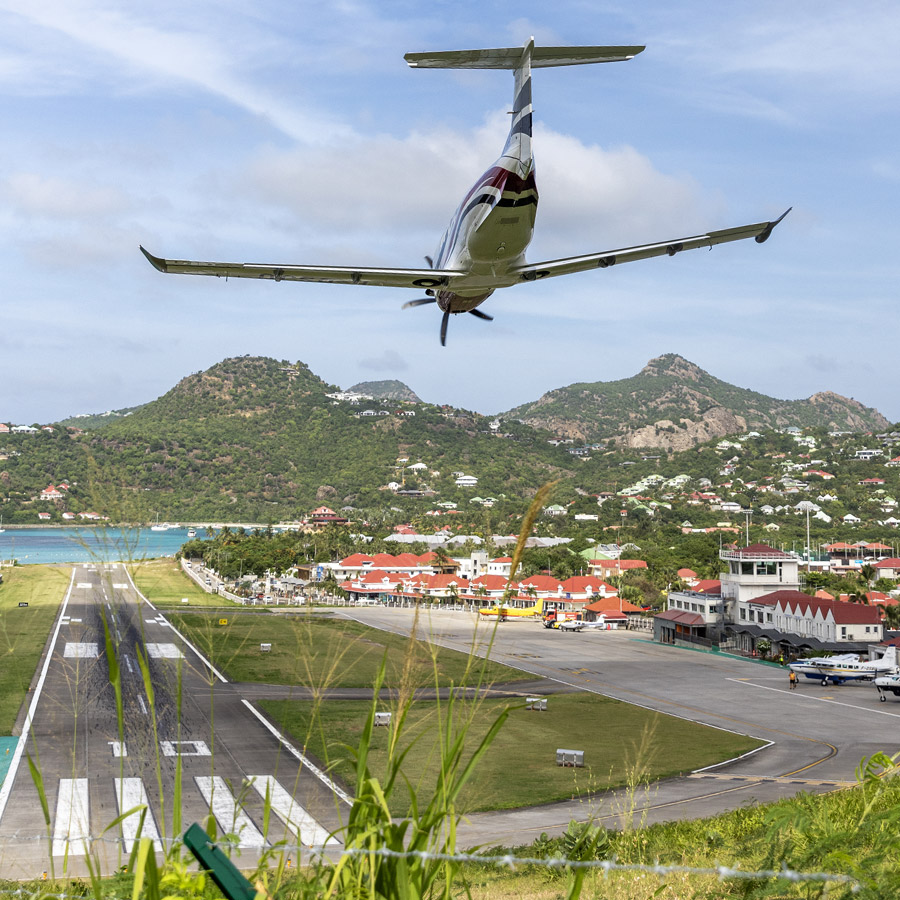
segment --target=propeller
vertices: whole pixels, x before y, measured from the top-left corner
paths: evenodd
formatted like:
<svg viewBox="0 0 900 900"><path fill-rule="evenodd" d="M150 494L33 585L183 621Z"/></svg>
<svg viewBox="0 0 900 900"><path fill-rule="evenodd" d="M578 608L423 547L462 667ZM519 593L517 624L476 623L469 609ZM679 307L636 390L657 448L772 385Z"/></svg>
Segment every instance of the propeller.
<svg viewBox="0 0 900 900"><path fill-rule="evenodd" d="M450 314L450 309L444 311L441 323L440 336L441 345L446 347L446 338L448 325Z"/></svg>
<svg viewBox="0 0 900 900"><path fill-rule="evenodd" d="M423 298L420 298L404 303L402 309L420 306L437 302L436 298L430 297Z"/></svg>
<svg viewBox="0 0 900 900"><path fill-rule="evenodd" d="M494 317L485 313L477 309L469 310L470 314L484 320L489 321L493 321Z"/></svg>

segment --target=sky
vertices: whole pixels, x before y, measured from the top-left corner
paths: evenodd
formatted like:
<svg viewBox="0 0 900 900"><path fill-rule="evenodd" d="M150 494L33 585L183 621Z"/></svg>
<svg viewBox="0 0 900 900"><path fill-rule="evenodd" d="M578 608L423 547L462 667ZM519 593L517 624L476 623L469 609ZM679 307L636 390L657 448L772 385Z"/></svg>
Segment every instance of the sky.
<svg viewBox="0 0 900 900"><path fill-rule="evenodd" d="M900 6L890 0L759 0L733 3L581 0L489 2L189 0L128 3L115 0L0 1L0 421L30 423L136 405L159 397L184 377L228 357L250 354L306 363L319 377L345 388L363 380L401 379L424 399L495 414L566 384L627 378L663 352L680 354L725 381L787 400L833 390L900 420L897 384L900 154ZM534 72L535 152L540 203L529 262L597 252L772 219L794 207L766 244L745 241L497 291L482 307L495 321L452 316L446 349L439 345L440 312L433 306L400 310L417 292L385 288L230 280L159 274L144 260L139 245L163 257L236 262L421 267L471 183L496 159L504 143L513 88L509 71L410 70L405 52L522 45L532 35L543 45L640 44L648 49L629 62L538 70Z"/></svg>

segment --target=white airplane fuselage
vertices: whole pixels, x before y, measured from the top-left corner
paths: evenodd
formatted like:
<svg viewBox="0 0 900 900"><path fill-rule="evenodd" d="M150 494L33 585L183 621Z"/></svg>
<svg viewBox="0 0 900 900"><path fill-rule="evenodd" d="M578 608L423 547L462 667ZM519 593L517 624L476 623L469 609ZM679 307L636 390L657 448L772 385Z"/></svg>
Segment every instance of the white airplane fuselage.
<svg viewBox="0 0 900 900"><path fill-rule="evenodd" d="M454 285L454 290L427 291L436 297L439 308L444 312L463 313L476 308L499 287L514 285L520 278L509 269L524 263L526 250L533 236L538 200L532 151L532 118L531 69L527 62L515 71L515 86L510 132L500 157L477 181L460 203L438 245L433 262L435 268L465 271L467 275Z"/></svg>

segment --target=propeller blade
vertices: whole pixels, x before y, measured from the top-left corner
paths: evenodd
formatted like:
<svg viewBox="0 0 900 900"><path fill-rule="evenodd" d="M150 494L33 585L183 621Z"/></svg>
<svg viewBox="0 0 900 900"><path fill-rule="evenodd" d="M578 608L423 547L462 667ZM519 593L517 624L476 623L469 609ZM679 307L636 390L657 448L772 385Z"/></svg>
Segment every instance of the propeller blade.
<svg viewBox="0 0 900 900"><path fill-rule="evenodd" d="M431 256L426 255L424 258L428 264L429 268L434 268L433 260Z"/></svg>
<svg viewBox="0 0 900 900"><path fill-rule="evenodd" d="M446 347L446 341L447 329L450 315L450 311L446 310L443 314L441 323L440 336L441 345Z"/></svg>
<svg viewBox="0 0 900 900"><path fill-rule="evenodd" d="M419 306L427 304L435 303L437 302L436 298L431 298L428 297L424 298L420 298L404 303L402 309Z"/></svg>
<svg viewBox="0 0 900 900"><path fill-rule="evenodd" d="M472 315L484 320L489 321L493 321L494 317L483 312L477 309L473 309L469 311Z"/></svg>

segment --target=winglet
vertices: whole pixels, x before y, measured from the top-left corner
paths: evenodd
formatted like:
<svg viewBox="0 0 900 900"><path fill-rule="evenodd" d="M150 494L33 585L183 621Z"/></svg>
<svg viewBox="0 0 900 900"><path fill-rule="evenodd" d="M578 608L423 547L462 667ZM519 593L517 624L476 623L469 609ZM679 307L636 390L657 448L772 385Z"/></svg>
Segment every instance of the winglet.
<svg viewBox="0 0 900 900"><path fill-rule="evenodd" d="M758 235L754 238L757 243L764 243L769 237L774 229L788 214L792 209L792 207L786 210L782 215L775 220L768 223L767 227Z"/></svg>
<svg viewBox="0 0 900 900"><path fill-rule="evenodd" d="M168 270L165 260L154 256L147 251L143 246L139 246L141 251L154 268L161 272L166 273Z"/></svg>

